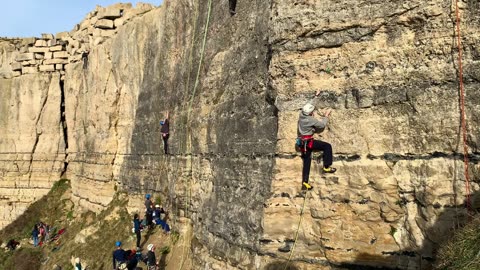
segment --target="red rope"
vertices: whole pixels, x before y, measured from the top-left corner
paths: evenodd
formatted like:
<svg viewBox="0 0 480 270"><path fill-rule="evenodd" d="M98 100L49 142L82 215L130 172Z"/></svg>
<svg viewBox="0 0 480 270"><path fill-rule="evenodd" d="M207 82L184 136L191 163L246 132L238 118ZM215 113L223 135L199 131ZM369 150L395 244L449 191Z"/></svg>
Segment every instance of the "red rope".
<svg viewBox="0 0 480 270"><path fill-rule="evenodd" d="M460 100L461 124L463 139L464 165L465 182L466 192L466 206L469 211L471 209L470 180L468 169L469 163L468 153L467 138L466 116L465 111L465 95L463 79L462 51L461 41L460 24L460 18L458 2L460 0L455 0L456 6L456 22L457 34L458 56L459 74Z"/></svg>

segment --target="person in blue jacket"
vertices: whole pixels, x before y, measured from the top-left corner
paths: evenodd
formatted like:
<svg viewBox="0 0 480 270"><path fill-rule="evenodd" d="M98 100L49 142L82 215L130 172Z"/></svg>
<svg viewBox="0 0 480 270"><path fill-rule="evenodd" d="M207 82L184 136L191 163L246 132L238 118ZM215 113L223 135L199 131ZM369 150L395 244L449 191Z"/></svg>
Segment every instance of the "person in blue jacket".
<svg viewBox="0 0 480 270"><path fill-rule="evenodd" d="M139 219L139 215L136 213L134 216L133 222L134 224L134 231L136 235L136 243L137 249L140 249L141 233L140 227L141 221Z"/></svg>
<svg viewBox="0 0 480 270"><path fill-rule="evenodd" d="M114 251L112 255L113 259L113 269L116 270L123 264L126 264L128 260L128 254L125 250L121 248L122 243L119 241L118 240L115 244L116 246L116 250Z"/></svg>
<svg viewBox="0 0 480 270"><path fill-rule="evenodd" d="M37 247L39 243L39 237L38 239L39 234L39 230L37 224L35 224L33 228L32 233L33 243L34 247Z"/></svg>

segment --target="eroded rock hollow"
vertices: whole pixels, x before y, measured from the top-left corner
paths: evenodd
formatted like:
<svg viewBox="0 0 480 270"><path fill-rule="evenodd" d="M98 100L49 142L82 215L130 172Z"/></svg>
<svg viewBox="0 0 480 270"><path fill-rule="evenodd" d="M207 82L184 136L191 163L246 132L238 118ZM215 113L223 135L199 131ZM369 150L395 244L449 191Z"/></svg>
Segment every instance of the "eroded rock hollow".
<svg viewBox="0 0 480 270"><path fill-rule="evenodd" d="M194 235L191 250L197 269L274 269L284 265L290 254L278 250L295 242L290 265L299 269L335 269L341 267L372 266L422 270L435 258L435 250L449 235L451 228L465 221L466 188L460 115L458 46L454 3L442 1L296 1L258 0L238 1L234 15L230 14L228 1L165 0L161 6L120 4L94 10L71 32L26 39L1 39L0 44L0 206L0 225L5 226L49 190L53 183L63 177L71 179L74 202L82 208L100 212L119 190L138 197L147 192L161 195L169 209L192 220ZM469 158L470 189L473 207L477 206L479 148L480 22L478 1L460 1L460 10ZM317 90L321 90L319 109L333 108L329 126L320 138L333 144L338 173L327 176L320 174L321 162L314 162L311 175L314 190L305 195L300 190L302 162L294 147L299 109ZM171 118L170 154L164 155L159 123L169 111Z"/></svg>

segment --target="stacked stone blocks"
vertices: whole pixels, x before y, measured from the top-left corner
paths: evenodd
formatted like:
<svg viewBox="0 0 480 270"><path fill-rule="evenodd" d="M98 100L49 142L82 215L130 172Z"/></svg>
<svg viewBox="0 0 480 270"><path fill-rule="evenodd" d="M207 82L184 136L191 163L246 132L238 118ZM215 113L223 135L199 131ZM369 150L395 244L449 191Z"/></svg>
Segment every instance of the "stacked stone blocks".
<svg viewBox="0 0 480 270"><path fill-rule="evenodd" d="M142 14L153 9L154 5L139 3L134 9L131 4L117 4L107 7L103 7L97 6L95 10L89 13L81 23L76 25L72 31L68 32L62 32L55 35L51 34L43 34L40 38L36 37L24 38L15 41L15 56L10 64L11 72L3 73L1 77L17 77L23 74L29 74L41 72L59 72L64 80L65 69L65 65L76 62L81 61L85 52L89 52L90 48L102 43L107 39L112 37L117 33L117 29L129 21Z"/></svg>

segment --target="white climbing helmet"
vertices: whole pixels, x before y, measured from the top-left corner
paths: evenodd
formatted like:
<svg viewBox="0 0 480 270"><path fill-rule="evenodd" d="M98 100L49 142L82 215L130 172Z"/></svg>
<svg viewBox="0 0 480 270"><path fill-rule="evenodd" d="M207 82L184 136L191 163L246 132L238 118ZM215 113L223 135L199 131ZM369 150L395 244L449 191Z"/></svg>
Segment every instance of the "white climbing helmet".
<svg viewBox="0 0 480 270"><path fill-rule="evenodd" d="M308 103L304 105L302 109L302 113L305 115L309 115L310 114L314 111L315 107L315 106L309 103Z"/></svg>
<svg viewBox="0 0 480 270"><path fill-rule="evenodd" d="M149 244L147 247L148 252L149 251L152 251L154 246L153 244Z"/></svg>

